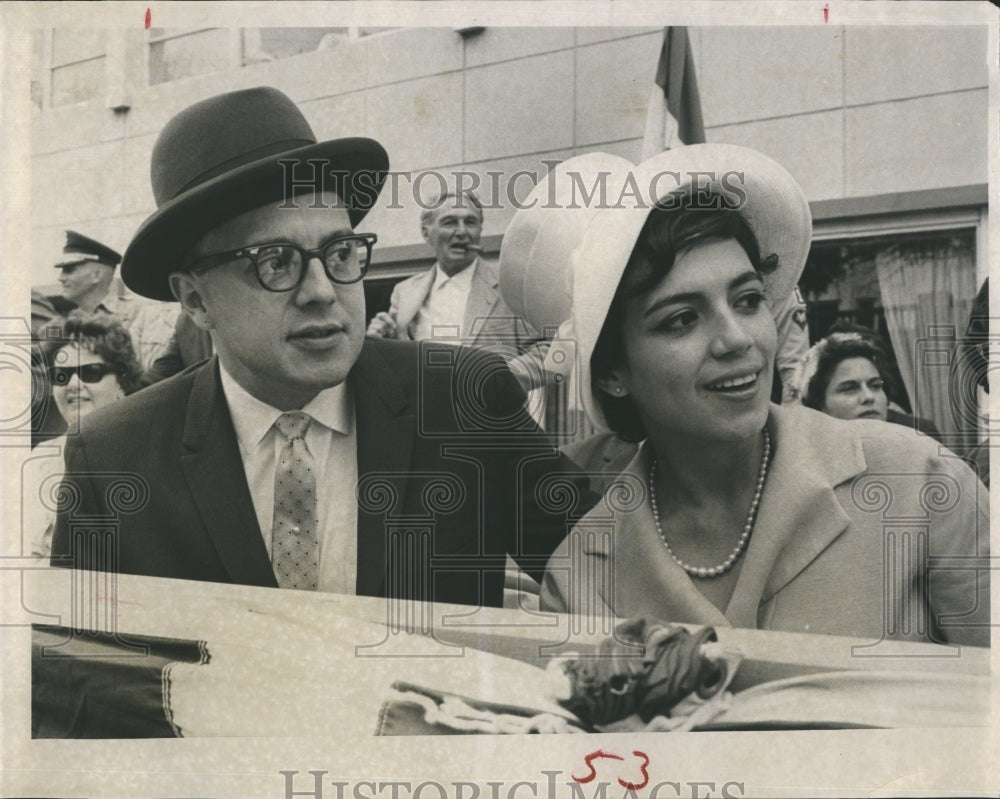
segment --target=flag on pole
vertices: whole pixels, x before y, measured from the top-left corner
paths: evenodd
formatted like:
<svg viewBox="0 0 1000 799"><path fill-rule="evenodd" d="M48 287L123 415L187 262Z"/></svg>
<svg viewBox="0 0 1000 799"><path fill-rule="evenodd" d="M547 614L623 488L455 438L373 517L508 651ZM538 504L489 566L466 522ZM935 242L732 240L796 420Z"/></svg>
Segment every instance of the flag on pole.
<svg viewBox="0 0 1000 799"><path fill-rule="evenodd" d="M641 155L642 161L672 147L706 141L694 65L686 27L665 27L663 43L648 106Z"/></svg>

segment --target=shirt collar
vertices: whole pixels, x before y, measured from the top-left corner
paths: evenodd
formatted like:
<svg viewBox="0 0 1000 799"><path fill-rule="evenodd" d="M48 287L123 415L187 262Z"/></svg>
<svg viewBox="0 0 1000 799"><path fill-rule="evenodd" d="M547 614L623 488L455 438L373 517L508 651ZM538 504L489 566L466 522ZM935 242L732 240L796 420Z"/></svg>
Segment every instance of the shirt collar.
<svg viewBox="0 0 1000 799"><path fill-rule="evenodd" d="M219 365L222 387L230 412L237 438L242 451L250 452L259 445L282 412L258 399L245 390L228 372L220 361ZM315 421L327 428L343 435L349 435L353 429L353 414L350 399L351 395L346 380L339 384L321 391L301 409Z"/></svg>
<svg viewBox="0 0 1000 799"><path fill-rule="evenodd" d="M103 311L113 314L119 313L124 305L130 304L131 297L122 297L112 290L95 306L95 312Z"/></svg>
<svg viewBox="0 0 1000 799"><path fill-rule="evenodd" d="M469 266L452 276L449 276L443 269L439 263L435 263L435 277L432 291L437 289L447 282L449 282L459 288L465 289L471 287L473 276L478 265L478 257Z"/></svg>

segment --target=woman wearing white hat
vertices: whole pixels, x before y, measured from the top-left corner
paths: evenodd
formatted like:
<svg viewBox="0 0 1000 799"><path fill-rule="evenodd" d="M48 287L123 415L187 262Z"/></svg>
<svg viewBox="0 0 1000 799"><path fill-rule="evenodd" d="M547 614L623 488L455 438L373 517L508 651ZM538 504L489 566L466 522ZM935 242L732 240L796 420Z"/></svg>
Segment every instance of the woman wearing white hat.
<svg viewBox="0 0 1000 799"><path fill-rule="evenodd" d="M972 472L957 459L940 457L936 445L898 426L869 421L845 422L805 408L776 406L769 403L776 339L772 312L793 291L806 260L812 231L808 204L799 186L783 168L755 151L729 145L696 145L666 152L640 165L623 184L639 188L589 217L582 242L573 255L573 308L559 336L575 339L583 404L596 428L646 443L598 505L574 530L550 560L541 599L543 609L622 616L650 614L669 621L858 636L988 644L988 572L984 558L988 545L987 494Z"/></svg>

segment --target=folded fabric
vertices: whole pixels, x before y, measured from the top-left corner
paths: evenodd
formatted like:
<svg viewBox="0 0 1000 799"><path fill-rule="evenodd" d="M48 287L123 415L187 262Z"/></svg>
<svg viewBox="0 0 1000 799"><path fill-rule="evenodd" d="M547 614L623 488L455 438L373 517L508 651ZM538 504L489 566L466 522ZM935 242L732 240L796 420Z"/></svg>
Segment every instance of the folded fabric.
<svg viewBox="0 0 1000 799"><path fill-rule="evenodd" d="M393 684L393 692L382 707L375 735L482 734L576 733L585 732L577 721L554 713L516 705L502 704L432 689L402 681Z"/></svg>
<svg viewBox="0 0 1000 799"><path fill-rule="evenodd" d="M677 704L692 695L704 700L713 697L728 685L734 673L736 662L705 646L718 640L714 628L706 627L693 632L681 626L666 624L644 616L619 623L612 635L601 642L597 652L565 661L561 666L569 680L569 696L559 699L561 704L590 726L605 725L636 715L645 723L656 716L668 716Z"/></svg>
<svg viewBox="0 0 1000 799"><path fill-rule="evenodd" d="M988 675L965 675L925 671L890 670L880 671L863 671L857 670L818 673L762 683L733 695L729 707L698 729L707 730L885 728L942 727L988 727L990 715L990 679Z"/></svg>
<svg viewBox="0 0 1000 799"><path fill-rule="evenodd" d="M210 657L203 641L91 632L81 634L64 627L35 625L32 637L32 708L31 725L33 738L129 738L172 737L179 734L171 720L169 696L171 686L165 676L171 663L208 664Z"/></svg>

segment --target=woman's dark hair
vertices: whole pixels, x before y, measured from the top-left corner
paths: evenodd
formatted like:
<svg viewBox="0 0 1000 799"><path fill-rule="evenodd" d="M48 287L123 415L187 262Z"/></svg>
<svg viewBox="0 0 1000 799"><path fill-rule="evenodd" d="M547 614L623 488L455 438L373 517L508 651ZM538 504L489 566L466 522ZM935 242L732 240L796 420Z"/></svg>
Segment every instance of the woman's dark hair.
<svg viewBox="0 0 1000 799"><path fill-rule="evenodd" d="M889 382L887 363L887 357L883 350L870 340L855 334L831 334L819 344L821 348L818 352L817 367L804 390L801 401L804 406L823 411L827 389L834 371L843 361L853 358L864 358L872 363L885 383Z"/></svg>
<svg viewBox="0 0 1000 799"><path fill-rule="evenodd" d="M64 322L61 337L57 339L45 339L42 345L46 366L53 367L56 353L73 341L78 342L80 346L97 355L114 368L117 380L126 396L139 388L138 380L141 370L129 333L118 319L107 313L86 314L80 311L72 311Z"/></svg>
<svg viewBox="0 0 1000 799"><path fill-rule="evenodd" d="M651 211L637 240L616 291L591 357L591 388L611 429L620 437L629 441L640 441L647 435L631 397L613 397L597 387L597 381L625 362L623 331L627 301L648 291L664 279L674 265L678 254L695 245L711 241L734 239L743 249L754 268L762 274L769 274L778 267L777 256L762 258L758 241L746 221L736 210L726 207L724 203L706 203L700 197L701 207L656 207ZM705 205L719 205L709 210Z"/></svg>

